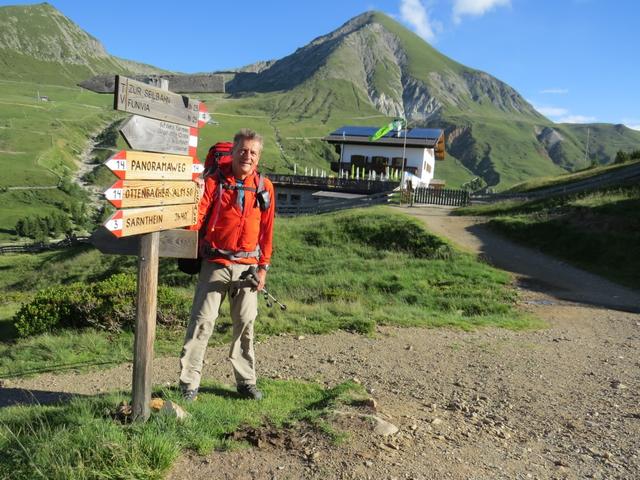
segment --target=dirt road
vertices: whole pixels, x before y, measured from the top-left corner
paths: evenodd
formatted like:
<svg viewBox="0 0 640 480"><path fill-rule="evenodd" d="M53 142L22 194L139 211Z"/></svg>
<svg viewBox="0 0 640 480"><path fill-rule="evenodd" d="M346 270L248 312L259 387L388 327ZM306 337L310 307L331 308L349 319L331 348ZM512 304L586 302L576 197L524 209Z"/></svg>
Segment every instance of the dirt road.
<svg viewBox="0 0 640 480"><path fill-rule="evenodd" d="M343 332L313 337L277 336L257 345L258 371L262 377L305 379L333 385L353 378L362 383L377 401L376 413L399 427L399 433L385 437L374 434L367 423L355 415L337 415L335 421L350 432L347 442L334 446L320 436L289 432L308 441L294 442L295 447L264 447L232 452L214 452L206 457L185 455L170 472L170 479L434 479L640 479L640 315L631 311L640 304L637 294L579 272L577 276L564 264L505 243L488 233L473 219L447 217L443 210L413 208L411 213L423 219L431 230L514 271L521 293L521 308L547 321L548 328L536 331L518 332L489 328L471 332L444 329L380 328L374 339ZM37 390L43 394L90 393L130 386L130 364L85 375L48 375L6 382L5 388ZM231 384L230 367L225 359L227 346L209 350L204 376ZM155 362L154 383L176 382L177 358L165 358Z"/></svg>

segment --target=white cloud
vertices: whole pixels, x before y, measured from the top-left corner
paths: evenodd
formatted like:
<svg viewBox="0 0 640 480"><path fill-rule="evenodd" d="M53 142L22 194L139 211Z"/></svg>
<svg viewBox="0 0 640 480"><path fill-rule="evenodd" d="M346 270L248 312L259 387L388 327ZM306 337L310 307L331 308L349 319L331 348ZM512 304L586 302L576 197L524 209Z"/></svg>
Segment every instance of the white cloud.
<svg viewBox="0 0 640 480"><path fill-rule="evenodd" d="M640 131L640 124L636 125L625 124L625 126L626 126L631 129Z"/></svg>
<svg viewBox="0 0 640 480"><path fill-rule="evenodd" d="M556 120L557 123L592 123L596 121L596 117L591 116L575 115L567 115Z"/></svg>
<svg viewBox="0 0 640 480"><path fill-rule="evenodd" d="M558 117L570 114L568 110L560 107L544 106L539 106L533 105L536 110L540 113L545 116L552 117Z"/></svg>
<svg viewBox="0 0 640 480"><path fill-rule="evenodd" d="M474 16L480 16L497 7L506 6L510 6L512 0L454 0L453 13L454 22L458 23L461 21L461 17L465 15Z"/></svg>
<svg viewBox="0 0 640 480"><path fill-rule="evenodd" d="M438 25L431 20L426 9L420 0L401 0L400 5L400 12L402 20L409 24L418 35L427 41L432 42L435 38L435 30L438 30Z"/></svg>
<svg viewBox="0 0 640 480"><path fill-rule="evenodd" d="M544 89L539 92L542 94L566 94L570 91L568 89L558 88L551 88L547 89Z"/></svg>
<svg viewBox="0 0 640 480"><path fill-rule="evenodd" d="M552 120L553 122L560 123L592 123L596 121L596 117L572 114L568 109L560 107L535 105L533 102L529 102L538 112Z"/></svg>

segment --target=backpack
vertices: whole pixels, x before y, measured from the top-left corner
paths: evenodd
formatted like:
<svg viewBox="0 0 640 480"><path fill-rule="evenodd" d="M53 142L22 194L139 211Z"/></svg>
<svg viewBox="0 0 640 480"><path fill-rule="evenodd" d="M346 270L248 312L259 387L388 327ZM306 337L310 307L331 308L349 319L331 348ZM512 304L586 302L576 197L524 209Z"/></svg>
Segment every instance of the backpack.
<svg viewBox="0 0 640 480"><path fill-rule="evenodd" d="M227 184L219 170L223 167L231 164L233 143L231 142L219 142L210 147L205 162L203 177L217 175L216 180L218 184L216 197L220 198L224 189L239 189L248 190L256 192L256 197L258 206L262 212L269 208L270 202L269 194L264 187L264 178L259 172L258 175L256 188L248 187L238 187ZM178 258L178 269L184 273L192 275L200 272L202 258L200 252L197 259ZM203 222L203 228L207 225L211 216L214 215L214 226L217 221L219 213L219 204L216 204L208 213ZM200 242L203 236L203 229L200 230L198 242Z"/></svg>
<svg viewBox="0 0 640 480"><path fill-rule="evenodd" d="M218 168L231 163L232 159L232 154L233 142L219 142L210 147L205 162L203 177L213 174Z"/></svg>

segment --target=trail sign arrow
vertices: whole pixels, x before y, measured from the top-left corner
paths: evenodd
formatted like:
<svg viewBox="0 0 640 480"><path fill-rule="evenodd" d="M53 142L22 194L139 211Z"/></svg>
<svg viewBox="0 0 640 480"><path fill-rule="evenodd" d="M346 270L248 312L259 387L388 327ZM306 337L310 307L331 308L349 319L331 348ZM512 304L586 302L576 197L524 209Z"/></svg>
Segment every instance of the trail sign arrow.
<svg viewBox="0 0 640 480"><path fill-rule="evenodd" d="M104 192L106 199L117 208L121 208L155 206L197 203L199 199L199 189L198 184L192 181L154 181L118 180L109 189Z"/></svg>
<svg viewBox="0 0 640 480"><path fill-rule="evenodd" d="M105 164L118 178L132 180L195 180L203 170L203 166L196 157L168 154L163 154L123 150L109 158Z"/></svg>
<svg viewBox="0 0 640 480"><path fill-rule="evenodd" d="M182 258L197 258L198 254L198 232L194 230L176 229L159 231L159 257ZM96 229L92 234L89 241L102 253L106 254L135 255L139 255L140 237L136 235L125 237L115 238L113 234L103 226Z"/></svg>
<svg viewBox="0 0 640 480"><path fill-rule="evenodd" d="M132 115L121 128L120 131L127 142L132 149L173 154L195 156L198 142L198 128L157 120L136 115Z"/></svg>
<svg viewBox="0 0 640 480"><path fill-rule="evenodd" d="M122 237L171 229L181 227L194 225L197 221L197 204L188 204L186 205L160 206L153 207L119 210L107 220L104 226L117 237Z"/></svg>
<svg viewBox="0 0 640 480"><path fill-rule="evenodd" d="M116 76L116 89L114 97L114 109L157 119L194 127L198 126L201 113L201 101L191 100L187 97L122 76Z"/></svg>

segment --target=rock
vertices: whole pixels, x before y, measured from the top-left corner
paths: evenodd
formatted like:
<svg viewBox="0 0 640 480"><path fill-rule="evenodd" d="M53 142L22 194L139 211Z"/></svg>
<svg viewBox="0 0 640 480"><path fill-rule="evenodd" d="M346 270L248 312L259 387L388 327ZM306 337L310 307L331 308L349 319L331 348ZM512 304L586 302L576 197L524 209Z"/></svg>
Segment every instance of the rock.
<svg viewBox="0 0 640 480"><path fill-rule="evenodd" d="M377 416L370 417L375 421L374 429L374 433L384 436L389 436L394 434L399 431L398 427Z"/></svg>
<svg viewBox="0 0 640 480"><path fill-rule="evenodd" d="M305 338L305 336L303 335L299 335L298 337L297 335L297 340L304 340Z"/></svg>
<svg viewBox="0 0 640 480"><path fill-rule="evenodd" d="M444 423L442 419L435 417L431 422L431 423L433 426L437 426L442 424Z"/></svg>
<svg viewBox="0 0 640 480"><path fill-rule="evenodd" d="M409 344L405 346L405 350L410 351L412 351L414 347L411 345Z"/></svg>
<svg viewBox="0 0 640 480"><path fill-rule="evenodd" d="M364 405L370 409L375 412L378 412L378 405L377 401L373 398L367 398L363 403Z"/></svg>
<svg viewBox="0 0 640 480"><path fill-rule="evenodd" d="M171 416L175 417L179 420L184 420L186 419L191 415L182 408L182 407L175 403L171 401L166 401L160 411L160 413Z"/></svg>
<svg viewBox="0 0 640 480"><path fill-rule="evenodd" d="M159 398L152 398L149 404L149 406L152 410L157 412L158 411L163 407L165 402L163 399Z"/></svg>
<svg viewBox="0 0 640 480"><path fill-rule="evenodd" d="M613 380L610 385L611 385L612 388L617 389L626 389L627 387L627 386L623 384L618 380Z"/></svg>

